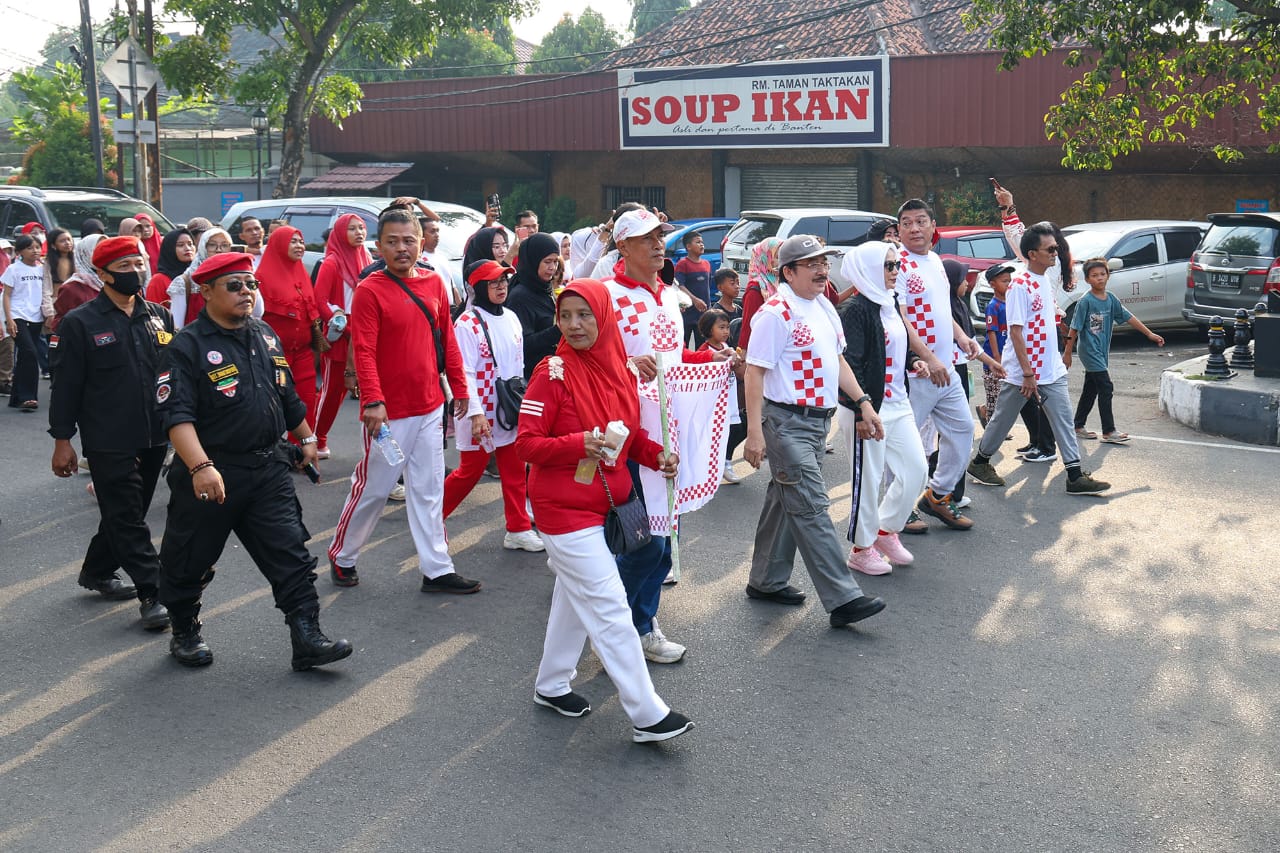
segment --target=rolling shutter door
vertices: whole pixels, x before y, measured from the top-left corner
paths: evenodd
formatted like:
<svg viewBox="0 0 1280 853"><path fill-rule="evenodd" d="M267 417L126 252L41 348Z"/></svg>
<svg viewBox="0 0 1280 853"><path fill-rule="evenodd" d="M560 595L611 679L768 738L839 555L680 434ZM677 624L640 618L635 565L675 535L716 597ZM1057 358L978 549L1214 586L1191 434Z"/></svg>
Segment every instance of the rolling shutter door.
<svg viewBox="0 0 1280 853"><path fill-rule="evenodd" d="M742 166L741 171L741 207L745 210L798 207L837 207L858 209L858 169L854 166Z"/></svg>

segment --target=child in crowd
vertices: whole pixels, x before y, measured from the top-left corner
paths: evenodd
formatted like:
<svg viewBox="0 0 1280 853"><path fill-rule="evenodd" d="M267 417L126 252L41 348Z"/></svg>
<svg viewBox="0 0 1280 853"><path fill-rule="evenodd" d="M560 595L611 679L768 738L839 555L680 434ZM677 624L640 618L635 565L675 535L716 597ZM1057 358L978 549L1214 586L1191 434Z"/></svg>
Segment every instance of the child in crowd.
<svg viewBox="0 0 1280 853"><path fill-rule="evenodd" d="M42 326L46 318L53 316L52 296L44 292L44 275L39 253L40 246L29 234L20 234L14 241L17 257L0 278L3 285L3 304L6 333L13 340L16 353L9 406L33 413L38 407L38 384L40 377L38 350Z"/></svg>
<svg viewBox="0 0 1280 853"><path fill-rule="evenodd" d="M1101 441L1111 443L1123 443L1130 440L1130 435L1116 430L1112 408L1113 384L1108 371L1110 346L1114 323L1126 323L1163 348L1165 341L1124 308L1119 299L1105 289L1110 275L1107 260L1103 258L1090 258L1083 263L1083 271L1090 290L1076 304L1062 359L1069 368L1072 362L1072 353L1078 339L1080 359L1086 371L1083 389L1074 417L1075 433L1079 438L1096 439L1097 434L1084 428L1096 398L1101 418L1103 431Z"/></svg>
<svg viewBox="0 0 1280 853"><path fill-rule="evenodd" d="M994 296L987 306L985 313L986 334L982 340L983 351L996 362L1000 361L1008 334L1005 299L1014 266L1001 263L986 269L984 276L994 292ZM1000 379L984 364L983 378L986 402L977 408L980 423L985 427L994 408L999 391Z"/></svg>
<svg viewBox="0 0 1280 853"><path fill-rule="evenodd" d="M730 323L742 317L743 313L742 305L738 300L740 290L738 273L731 268L723 267L716 271L714 279L717 300L711 306L723 312L728 316Z"/></svg>
<svg viewBox="0 0 1280 853"><path fill-rule="evenodd" d="M693 302L684 312L684 325L686 329L693 329L694 347L699 348L705 339L698 331L699 319L708 308L711 301L712 270L709 262L702 258L705 250L703 239L699 233L690 231L683 236L682 243L688 254L675 265L675 283Z"/></svg>
<svg viewBox="0 0 1280 853"><path fill-rule="evenodd" d="M723 477L725 483L738 484L742 478L734 472L731 462L735 451L745 438L747 430L745 413L744 382L745 364L740 360L733 368L734 375L730 378L729 399L729 428ZM704 312L699 321L698 332L705 342L700 349L718 352L730 347L730 316L716 306Z"/></svg>

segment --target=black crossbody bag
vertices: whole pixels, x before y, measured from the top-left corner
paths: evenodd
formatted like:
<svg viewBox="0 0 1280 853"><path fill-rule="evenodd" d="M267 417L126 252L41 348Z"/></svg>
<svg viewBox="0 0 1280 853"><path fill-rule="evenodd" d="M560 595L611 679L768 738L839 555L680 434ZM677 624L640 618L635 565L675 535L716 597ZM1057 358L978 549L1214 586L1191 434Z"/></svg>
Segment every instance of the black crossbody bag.
<svg viewBox="0 0 1280 853"><path fill-rule="evenodd" d="M605 517L604 532L607 546L612 554L619 555L635 552L651 542L652 537L646 506L639 497L633 484L629 499L621 506L615 504L603 470L597 462L597 470L605 490L611 508Z"/></svg>
<svg viewBox="0 0 1280 853"><path fill-rule="evenodd" d="M495 418L499 426L509 431L517 428L520 408L527 386L523 376L507 378L495 376L495 383L497 402L495 409ZM487 325L478 310L473 313L482 330L494 364L495 375L498 371L496 355Z"/></svg>

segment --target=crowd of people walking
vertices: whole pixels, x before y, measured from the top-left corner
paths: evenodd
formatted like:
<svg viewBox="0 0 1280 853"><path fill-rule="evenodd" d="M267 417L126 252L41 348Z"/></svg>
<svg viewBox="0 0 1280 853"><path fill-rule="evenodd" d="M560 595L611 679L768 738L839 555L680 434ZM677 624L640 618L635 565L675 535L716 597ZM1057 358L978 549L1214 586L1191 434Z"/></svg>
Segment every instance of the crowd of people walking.
<svg viewBox="0 0 1280 853"><path fill-rule="evenodd" d="M833 628L861 622L887 606L861 589L857 575L884 575L915 560L900 535L928 530L927 516L958 532L972 529L963 484L1003 485L992 461L1021 415L1032 437L1021 452L1031 462L1062 455L1070 495L1100 494L1109 487L1081 469L1078 439L1093 438L1084 423L1096 401L1106 442L1128 440L1113 423L1106 360L1112 323L1126 322L1163 344L1106 293L1106 259L1084 261L1091 301L1075 315L1064 359L1057 348L1058 290L1074 287L1069 246L1051 222L1024 227L1007 189L995 194L1020 261L985 272L996 293L979 341L963 301L967 269L946 267L932 250L937 222L927 202L903 202L896 222L842 255L810 234L766 239L753 248L746 283L731 270L711 270L695 240L679 266L666 259L666 217L637 204L622 205L601 226L553 236L539 231L535 213L522 211L514 235L491 216L468 242L461 289L433 267L435 214L417 199L398 199L380 215L373 254L360 216L342 216L333 224L314 283L303 262L306 243L296 228L240 222L243 247L202 218L162 235L141 215L112 237L88 221L78 242L67 231L18 236L1 282L13 371L10 405L27 412L39 408L40 348L48 342L53 474L65 478L88 466L102 521L87 550L78 583L110 600L136 598L144 629L171 628L170 653L184 666L205 666L214 659L198 613L228 536L234 531L268 581L290 632L295 670L330 664L353 653L349 641L328 639L319 626L315 568L292 471L318 479L315 463L331 456L330 435L348 397L357 397L363 443L327 554L330 582L341 589L358 586L360 556L391 497L402 496L426 594L475 594L483 583L458 573L445 530L487 470L501 481L505 549L544 553L556 578L533 702L573 718L592 710L571 684L587 640L613 681L638 742L666 740L694 726L657 696L646 665L676 663L687 654L657 623L662 597L678 577L677 517L661 533L645 524L645 492L677 479L683 460L713 460L711 487L740 483L733 455L770 470L745 589L748 598L784 606L803 604L807 595L789 582L798 550ZM726 428L678 436L642 417L646 387L667 406L667 367L700 364L726 398ZM835 529L822 468L836 426L849 455L852 503L847 531ZM145 519L161 474L170 486L165 529L157 552ZM1088 370L1085 394L1072 416L1065 377L1074 347ZM968 361L982 363L981 439L974 454ZM458 447L458 468L445 468L447 441ZM834 287L833 265L850 287Z"/></svg>

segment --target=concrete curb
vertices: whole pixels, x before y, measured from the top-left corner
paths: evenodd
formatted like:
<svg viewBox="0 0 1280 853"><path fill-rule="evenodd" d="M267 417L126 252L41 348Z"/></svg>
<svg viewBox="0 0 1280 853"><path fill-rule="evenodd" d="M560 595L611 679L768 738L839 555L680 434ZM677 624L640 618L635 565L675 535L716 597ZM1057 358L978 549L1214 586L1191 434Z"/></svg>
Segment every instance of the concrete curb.
<svg viewBox="0 0 1280 853"><path fill-rule="evenodd" d="M1175 421L1197 430L1254 444L1273 446L1280 445L1280 380L1255 377L1251 371L1243 370L1230 380L1216 381L1193 378L1204 374L1208 356L1203 356L1166 368L1160 377L1159 409Z"/></svg>

